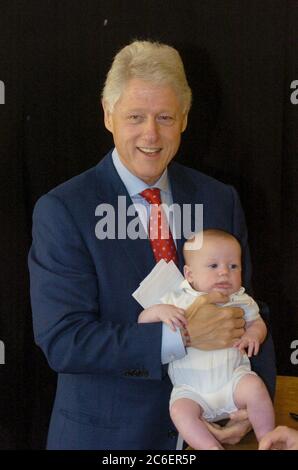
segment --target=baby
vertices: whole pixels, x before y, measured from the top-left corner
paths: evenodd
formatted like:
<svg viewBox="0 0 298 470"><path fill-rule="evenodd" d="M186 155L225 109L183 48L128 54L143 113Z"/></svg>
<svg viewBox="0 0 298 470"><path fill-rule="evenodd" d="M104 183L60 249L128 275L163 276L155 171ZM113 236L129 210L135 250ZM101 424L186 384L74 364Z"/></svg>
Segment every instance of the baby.
<svg viewBox="0 0 298 470"><path fill-rule="evenodd" d="M241 247L236 238L227 232L211 229L203 232L203 246L199 249L188 249L196 239L189 240L184 247L184 256L185 260L184 273L185 279L178 290L167 294L160 301L169 305L158 304L144 310L138 317L138 323L163 321L173 329L185 327L184 309L188 308L197 297L215 291L230 297L230 302L224 305L241 307L244 312L244 318L246 322L244 335L230 348L207 351L188 347L186 356L169 364L168 372L174 387L170 398L170 415L177 429L187 443L194 449L222 449L221 445L209 431L204 421L217 421L224 418L237 409L246 409L258 441L268 432L274 429L274 411L270 397L262 380L251 370L249 357L258 353L260 345L266 337L267 329L259 314L259 310L255 301L245 293L241 283Z"/></svg>

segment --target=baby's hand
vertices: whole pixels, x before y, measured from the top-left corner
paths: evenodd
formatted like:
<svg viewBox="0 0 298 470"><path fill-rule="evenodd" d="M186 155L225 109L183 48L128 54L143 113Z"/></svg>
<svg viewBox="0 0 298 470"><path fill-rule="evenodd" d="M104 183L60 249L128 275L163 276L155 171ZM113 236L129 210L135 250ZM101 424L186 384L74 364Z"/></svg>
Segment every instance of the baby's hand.
<svg viewBox="0 0 298 470"><path fill-rule="evenodd" d="M176 331L176 327L181 328L186 328L187 321L184 315L184 310L173 305L162 304L158 304L143 310L139 316L138 321L140 323L152 322L156 322L161 321L168 325L173 331Z"/></svg>
<svg viewBox="0 0 298 470"><path fill-rule="evenodd" d="M176 331L176 327L181 328L186 328L187 322L187 321L184 315L184 310L177 307L173 305L159 305L159 307L162 307L161 311L160 310L159 316L160 320L164 322L166 324L174 331Z"/></svg>
<svg viewBox="0 0 298 470"><path fill-rule="evenodd" d="M258 339L254 336L250 335L246 332L239 340L234 343L234 347L238 348L243 355L247 349L247 355L248 357L252 357L253 355L257 355L259 351L260 343Z"/></svg>

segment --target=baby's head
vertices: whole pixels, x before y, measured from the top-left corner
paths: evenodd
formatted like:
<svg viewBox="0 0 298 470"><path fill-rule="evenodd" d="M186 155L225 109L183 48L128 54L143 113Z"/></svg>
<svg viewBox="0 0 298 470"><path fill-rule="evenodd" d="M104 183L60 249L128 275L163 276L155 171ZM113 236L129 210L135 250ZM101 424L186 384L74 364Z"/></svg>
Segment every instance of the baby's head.
<svg viewBox="0 0 298 470"><path fill-rule="evenodd" d="M195 236L186 242L183 250L185 262L184 271L184 275L187 280L195 290L201 291L209 293L215 291L228 295L237 292L241 286L241 248L240 244L234 236L221 230L213 229L203 230L203 242L200 249L191 249L189 244L187 249L187 243L195 243L196 237L202 235L202 233Z"/></svg>

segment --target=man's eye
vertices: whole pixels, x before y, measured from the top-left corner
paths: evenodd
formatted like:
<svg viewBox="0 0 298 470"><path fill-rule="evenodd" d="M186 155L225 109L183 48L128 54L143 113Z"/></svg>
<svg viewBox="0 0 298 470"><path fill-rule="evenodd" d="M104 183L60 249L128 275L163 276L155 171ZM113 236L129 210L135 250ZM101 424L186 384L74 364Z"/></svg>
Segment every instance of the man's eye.
<svg viewBox="0 0 298 470"><path fill-rule="evenodd" d="M215 263L211 264L208 266L213 269L217 268L218 265Z"/></svg>
<svg viewBox="0 0 298 470"><path fill-rule="evenodd" d="M134 123L138 122L142 122L141 121L143 117L143 116L135 114L131 115L128 116L129 121Z"/></svg>
<svg viewBox="0 0 298 470"><path fill-rule="evenodd" d="M172 116L168 115L162 115L158 116L157 120L161 123L163 124L170 125L174 122L174 118Z"/></svg>

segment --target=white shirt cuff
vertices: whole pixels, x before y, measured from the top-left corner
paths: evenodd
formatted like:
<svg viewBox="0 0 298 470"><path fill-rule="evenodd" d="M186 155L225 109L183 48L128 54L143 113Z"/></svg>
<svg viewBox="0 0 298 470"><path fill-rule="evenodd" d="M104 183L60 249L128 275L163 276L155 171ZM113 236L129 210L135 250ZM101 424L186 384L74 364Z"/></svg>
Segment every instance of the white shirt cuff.
<svg viewBox="0 0 298 470"><path fill-rule="evenodd" d="M162 333L161 356L161 360L162 364L167 364L177 359L183 358L186 354L185 346L184 346L181 334L179 328L175 332L168 327L164 322L162 325Z"/></svg>

